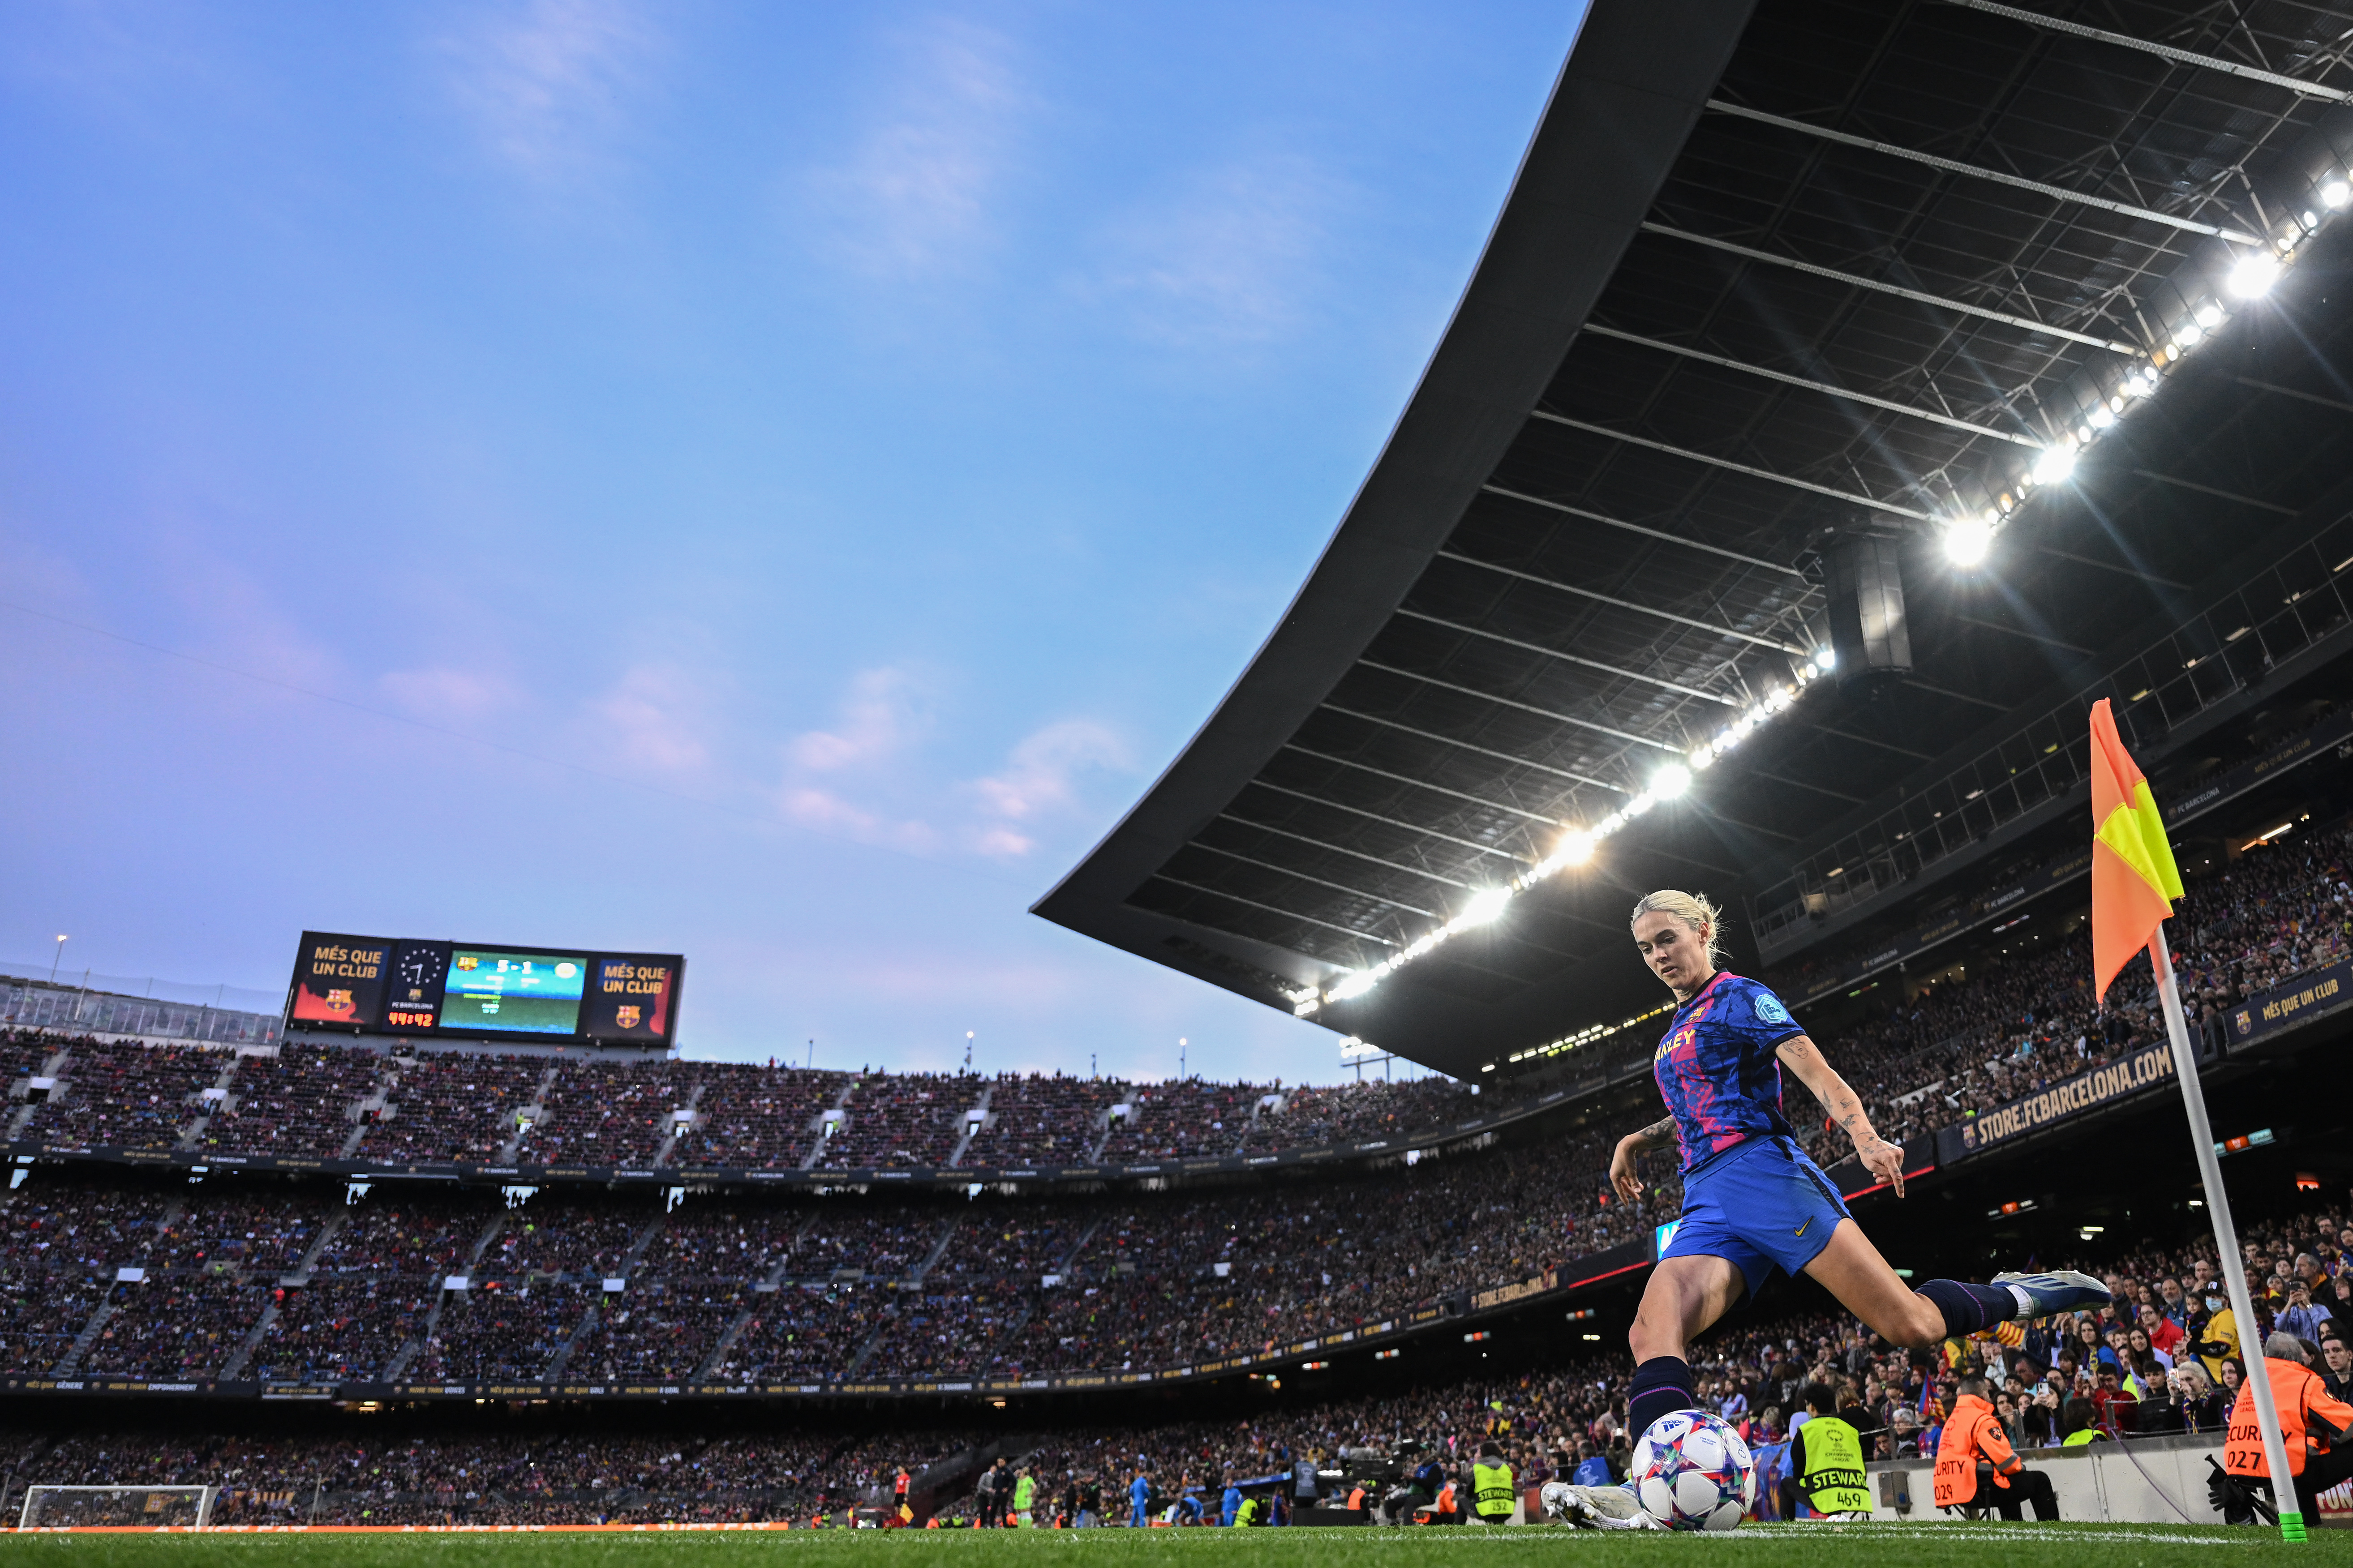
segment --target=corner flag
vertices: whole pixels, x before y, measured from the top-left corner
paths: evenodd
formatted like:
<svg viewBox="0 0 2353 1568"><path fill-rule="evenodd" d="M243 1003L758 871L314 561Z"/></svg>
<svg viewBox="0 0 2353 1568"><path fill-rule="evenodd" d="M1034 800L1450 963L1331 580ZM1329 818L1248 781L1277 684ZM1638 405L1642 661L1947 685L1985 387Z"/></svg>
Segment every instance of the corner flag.
<svg viewBox="0 0 2353 1568"><path fill-rule="evenodd" d="M2094 835L2092 866L2092 924L2095 988L2100 1000L2122 967L2144 947L2147 948L2220 1258L2229 1300L2239 1323L2256 1323L2244 1271L2234 1265L2242 1254L2200 1085L2198 1065L2162 927L2185 891L2148 784L2121 742L2107 700L2095 702L2090 712L2091 799ZM2263 1346L2242 1357L2254 1413L2283 1540L2307 1539L2295 1491L2275 1479L2290 1475Z"/></svg>
<svg viewBox="0 0 2353 1568"><path fill-rule="evenodd" d="M2121 967L2150 942L2159 922L2172 915L2171 900L2183 897L2183 888L2161 819L2144 775L2123 745L2106 698L2094 704L2090 717L2091 798L2094 834L2092 865L2092 925L2095 995L2100 1001Z"/></svg>

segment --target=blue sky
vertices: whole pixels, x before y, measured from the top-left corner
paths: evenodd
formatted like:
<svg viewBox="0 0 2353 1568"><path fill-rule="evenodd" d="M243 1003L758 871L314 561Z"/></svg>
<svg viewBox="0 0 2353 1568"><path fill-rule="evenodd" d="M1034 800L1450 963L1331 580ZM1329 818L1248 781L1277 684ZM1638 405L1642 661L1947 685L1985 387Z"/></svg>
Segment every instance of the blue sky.
<svg viewBox="0 0 2353 1568"><path fill-rule="evenodd" d="M681 1042L693 1057L815 1052L818 1065L951 1066L974 1030L978 1066L1172 1075L1180 1036L1197 1072L1315 1081L1338 1076L1333 1036L1043 924L1025 909L1112 825L1214 707L1302 580L1388 431L1460 292L1575 29L1574 5L777 5L541 0L368 8L91 4L0 13L0 718L9 731L0 959L45 959L58 931L97 970L282 989L301 929L687 952Z"/></svg>

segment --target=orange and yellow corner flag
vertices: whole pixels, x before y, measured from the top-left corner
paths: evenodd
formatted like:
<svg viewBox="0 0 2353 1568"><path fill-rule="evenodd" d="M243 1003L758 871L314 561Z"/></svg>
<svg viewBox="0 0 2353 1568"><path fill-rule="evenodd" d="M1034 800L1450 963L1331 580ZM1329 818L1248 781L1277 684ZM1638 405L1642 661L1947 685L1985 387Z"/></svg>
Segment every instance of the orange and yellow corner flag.
<svg viewBox="0 0 2353 1568"><path fill-rule="evenodd" d="M2124 964L2148 944L2159 921L2172 915L2171 900L2182 897L2183 888L2160 816L2145 778L2121 742L2107 699L2094 703L2090 715L2091 802L2094 833L2092 864L2092 920L2095 993L2100 999Z"/></svg>

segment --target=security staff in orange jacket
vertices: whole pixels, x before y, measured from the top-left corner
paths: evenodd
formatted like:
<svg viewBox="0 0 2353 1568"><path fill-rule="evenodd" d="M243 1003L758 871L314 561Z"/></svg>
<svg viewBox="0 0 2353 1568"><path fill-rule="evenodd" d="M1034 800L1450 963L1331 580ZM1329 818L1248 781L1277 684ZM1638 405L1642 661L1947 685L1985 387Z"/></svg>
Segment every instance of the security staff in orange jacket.
<svg viewBox="0 0 2353 1568"><path fill-rule="evenodd" d="M1934 1474L1934 1500L1939 1508L1993 1507L2008 1521L2021 1520L2022 1503L2031 1502L2037 1521L2056 1520L2061 1516L2049 1476L2026 1468L2012 1448L1987 1397L1988 1386L1983 1377L1963 1378L1956 1386L1956 1406L1942 1428ZM1980 1459L1990 1467L1989 1474L1979 1476Z"/></svg>
<svg viewBox="0 0 2353 1568"><path fill-rule="evenodd" d="M2302 1343L2292 1334L2275 1331L2264 1341L2265 1366L2281 1425L2283 1442L2296 1496L2296 1506L2308 1523L2317 1521L2317 1494L2353 1476L2353 1447L2344 1444L2348 1432L2353 1432L2353 1406L2331 1394L2324 1380L2305 1364ZM2250 1383L2242 1382L2228 1424L2223 1467L2232 1475L2270 1484ZM2252 1522L2252 1514L2226 1508L2226 1520L2232 1523Z"/></svg>

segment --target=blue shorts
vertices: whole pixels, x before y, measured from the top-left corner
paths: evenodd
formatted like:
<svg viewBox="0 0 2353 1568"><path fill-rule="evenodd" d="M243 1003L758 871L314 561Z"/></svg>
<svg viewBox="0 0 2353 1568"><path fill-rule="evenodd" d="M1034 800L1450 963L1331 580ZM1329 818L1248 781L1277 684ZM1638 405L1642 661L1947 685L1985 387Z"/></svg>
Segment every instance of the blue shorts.
<svg viewBox="0 0 2353 1568"><path fill-rule="evenodd" d="M1750 1299L1769 1281L1775 1268L1795 1277L1827 1246L1838 1223L1851 1215L1827 1175L1788 1137L1774 1136L1747 1140L1704 1161L1684 1177L1684 1209L1660 1258L1706 1255L1726 1258L1741 1271Z"/></svg>

